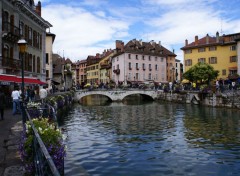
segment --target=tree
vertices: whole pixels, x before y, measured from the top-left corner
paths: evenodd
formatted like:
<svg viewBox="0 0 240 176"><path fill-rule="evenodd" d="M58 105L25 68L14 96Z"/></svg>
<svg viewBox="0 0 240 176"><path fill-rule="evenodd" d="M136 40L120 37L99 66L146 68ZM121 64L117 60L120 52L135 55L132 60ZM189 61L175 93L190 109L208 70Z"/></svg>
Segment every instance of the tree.
<svg viewBox="0 0 240 176"><path fill-rule="evenodd" d="M189 69L188 71L183 74L183 78L187 79L191 82L193 82L208 83L208 84L213 80L214 80L218 77L219 73L219 71L218 70L214 70L214 68L210 65L206 63L203 63L199 62Z"/></svg>

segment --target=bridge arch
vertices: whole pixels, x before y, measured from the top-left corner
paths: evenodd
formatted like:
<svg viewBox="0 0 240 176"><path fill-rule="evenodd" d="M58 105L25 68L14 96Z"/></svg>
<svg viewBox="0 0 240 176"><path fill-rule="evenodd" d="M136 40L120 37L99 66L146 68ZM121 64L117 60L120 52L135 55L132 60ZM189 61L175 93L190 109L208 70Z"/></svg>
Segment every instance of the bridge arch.
<svg viewBox="0 0 240 176"><path fill-rule="evenodd" d="M130 95L139 94L145 96L151 97L154 101L156 99L158 94L157 91L151 90L97 90L89 91L85 90L75 91L75 101L79 101L82 98L89 95L103 95L109 98L110 100L115 101L121 101L126 97Z"/></svg>

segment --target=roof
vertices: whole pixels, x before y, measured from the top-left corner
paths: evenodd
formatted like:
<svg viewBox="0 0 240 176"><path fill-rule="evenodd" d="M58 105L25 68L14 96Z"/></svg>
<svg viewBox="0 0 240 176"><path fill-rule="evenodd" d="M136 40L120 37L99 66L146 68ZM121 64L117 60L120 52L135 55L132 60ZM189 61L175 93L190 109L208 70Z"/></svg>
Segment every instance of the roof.
<svg viewBox="0 0 240 176"><path fill-rule="evenodd" d="M159 43L154 42L153 40L149 42L143 42L140 40L132 39L134 40L130 40L124 47L124 51L119 52L118 50L117 53L112 57L115 57L122 54L123 53L130 53L141 54L155 56L159 56L163 57L172 56L176 57L177 55L167 49Z"/></svg>
<svg viewBox="0 0 240 176"><path fill-rule="evenodd" d="M240 37L240 33L229 34L227 35L224 34L221 36L220 37L217 31L216 37L208 36L208 35L202 38L198 39L195 41L189 44L188 44L181 48L183 50L187 49L203 47L208 46L226 45L228 45L236 43ZM207 39L208 37L208 41L207 43Z"/></svg>

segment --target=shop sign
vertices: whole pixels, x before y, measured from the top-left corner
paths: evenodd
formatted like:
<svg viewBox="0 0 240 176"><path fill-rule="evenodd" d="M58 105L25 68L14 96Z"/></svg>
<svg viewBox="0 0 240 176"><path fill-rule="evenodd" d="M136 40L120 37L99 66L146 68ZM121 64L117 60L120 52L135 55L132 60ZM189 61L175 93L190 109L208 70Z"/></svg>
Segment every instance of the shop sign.
<svg viewBox="0 0 240 176"><path fill-rule="evenodd" d="M10 85L10 82L2 81L1 80L0 85Z"/></svg>

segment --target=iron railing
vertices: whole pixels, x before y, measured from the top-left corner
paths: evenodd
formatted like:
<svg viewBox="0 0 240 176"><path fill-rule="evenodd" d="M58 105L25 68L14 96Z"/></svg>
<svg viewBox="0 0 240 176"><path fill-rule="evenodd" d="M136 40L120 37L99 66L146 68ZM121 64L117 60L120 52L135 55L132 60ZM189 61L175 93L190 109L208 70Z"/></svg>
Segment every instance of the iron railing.
<svg viewBox="0 0 240 176"><path fill-rule="evenodd" d="M0 64L2 67L6 67L14 69L19 69L21 65L21 61L18 59L11 58L7 57L0 57Z"/></svg>
<svg viewBox="0 0 240 176"><path fill-rule="evenodd" d="M4 21L2 25L3 25L2 29L3 27L3 33L6 32L7 33L11 33L11 34L16 36L19 37L20 37L20 29L17 27L13 25L9 22Z"/></svg>
<svg viewBox="0 0 240 176"><path fill-rule="evenodd" d="M64 168L59 172L52 159L37 130L34 125L31 117L30 116L27 108L24 108L25 110L26 115L27 119L29 122L33 131L34 140L33 141L34 159L34 163L36 170L36 171L35 175L40 176L57 176L64 175ZM49 105L44 105L44 107L42 108L34 109L39 111L39 117L44 116L48 113L49 116L53 116L49 118L51 118L54 120L56 120L56 115L53 107ZM63 165L64 167L64 162ZM60 173L61 171L61 175Z"/></svg>

